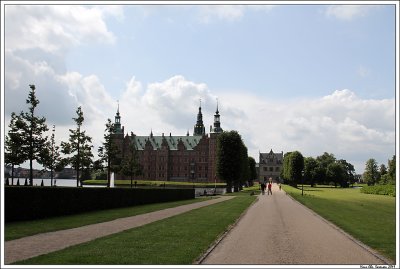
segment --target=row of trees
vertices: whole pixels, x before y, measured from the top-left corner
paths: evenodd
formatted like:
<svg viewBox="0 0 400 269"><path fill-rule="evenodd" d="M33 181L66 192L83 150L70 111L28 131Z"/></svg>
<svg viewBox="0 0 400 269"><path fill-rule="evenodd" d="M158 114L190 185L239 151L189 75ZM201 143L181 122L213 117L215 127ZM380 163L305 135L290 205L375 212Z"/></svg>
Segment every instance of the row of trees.
<svg viewBox="0 0 400 269"><path fill-rule="evenodd" d="M226 182L227 186L227 191L228 193L232 192L232 186L235 192L241 190L244 184L252 185L253 181L256 177L255 159L248 156L248 151L240 135L237 131L230 131L228 132L224 132L219 135L217 139L217 166L216 171L219 178Z"/></svg>
<svg viewBox="0 0 400 269"><path fill-rule="evenodd" d="M396 155L393 155L392 159L388 161L388 165L386 166L382 163L378 168L378 165L375 159L371 158L372 159L367 160L365 170L363 176L365 182L369 185L382 184L380 185L389 184L395 184L396 182Z"/></svg>
<svg viewBox="0 0 400 269"><path fill-rule="evenodd" d="M298 183L310 184L311 186L315 186L315 184L329 184L333 182L335 186L339 185L342 187L347 187L355 182L356 179L354 166L345 160L341 159L337 160L334 155L326 152L320 156L315 158L311 157L305 157L298 151L286 153L283 160L283 168L281 174L281 178L287 183L296 187Z"/></svg>
<svg viewBox="0 0 400 269"><path fill-rule="evenodd" d="M90 170L95 169L100 170L107 169L108 173L108 185L109 187L110 171L122 171L124 174L132 176L138 173L139 169L136 158L135 147L132 148L131 156L121 163L121 154L115 144L111 136L114 131L114 125L109 118L107 121L104 137L104 141L98 151L99 159L95 161L92 151L93 147L92 142L92 138L83 130L84 116L81 107L77 107L76 115L73 119L76 125L76 129L70 129L69 140L66 142L61 142L60 146L56 145L55 138L55 126L53 125L52 133L50 138L45 135L48 130L45 117L38 117L35 113L37 107L40 102L37 98L35 85L30 85L30 90L28 98L26 102L29 106L29 111L25 112L21 111L19 115L13 112L11 116L9 127L9 131L5 141L5 163L11 165L13 181L14 167L23 163L29 160L30 168L29 185L33 186L33 162L35 161L40 164L46 169L50 170L51 178L51 185L53 185L53 175L54 171L60 171L65 167L70 166L76 170L77 180L77 186L80 186L82 178L90 178Z"/></svg>

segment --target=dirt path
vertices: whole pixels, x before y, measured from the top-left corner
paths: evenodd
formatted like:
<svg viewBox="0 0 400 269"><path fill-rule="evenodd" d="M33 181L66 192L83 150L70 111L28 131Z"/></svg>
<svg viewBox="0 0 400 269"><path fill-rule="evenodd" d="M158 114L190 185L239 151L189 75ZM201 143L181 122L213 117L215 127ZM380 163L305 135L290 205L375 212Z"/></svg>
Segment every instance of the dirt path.
<svg viewBox="0 0 400 269"><path fill-rule="evenodd" d="M317 264L321 265L328 264L346 264L350 265L385 264L378 254L374 255L372 250L367 250L358 243L343 232L285 194L284 190L280 191L275 183L272 195L260 195L258 201L252 206L238 223L200 264L263 264L267 265L294 264Z"/></svg>
<svg viewBox="0 0 400 269"><path fill-rule="evenodd" d="M234 198L233 196L226 196L215 199L176 207L130 217L122 218L107 222L89 225L71 229L46 233L26 237L10 241L4 242L5 250L4 263L7 264L44 254L63 249L70 246L90 241L94 239L144 225L152 222L170 217L187 212L194 209L199 208L224 201Z"/></svg>

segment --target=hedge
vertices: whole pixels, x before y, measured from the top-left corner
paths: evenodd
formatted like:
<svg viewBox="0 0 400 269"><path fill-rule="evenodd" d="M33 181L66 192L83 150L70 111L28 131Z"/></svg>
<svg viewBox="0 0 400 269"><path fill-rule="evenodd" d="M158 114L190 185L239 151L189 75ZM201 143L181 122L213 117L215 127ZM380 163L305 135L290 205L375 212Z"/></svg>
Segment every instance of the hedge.
<svg viewBox="0 0 400 269"><path fill-rule="evenodd" d="M387 184L388 185L381 185L367 186L363 186L360 190L361 192L366 194L370 194L387 195L395 197L396 195L396 186Z"/></svg>
<svg viewBox="0 0 400 269"><path fill-rule="evenodd" d="M80 213L89 211L131 206L138 205L191 199L195 198L195 189L156 189L124 188L82 188L60 187L45 187L5 186L5 222L27 220Z"/></svg>

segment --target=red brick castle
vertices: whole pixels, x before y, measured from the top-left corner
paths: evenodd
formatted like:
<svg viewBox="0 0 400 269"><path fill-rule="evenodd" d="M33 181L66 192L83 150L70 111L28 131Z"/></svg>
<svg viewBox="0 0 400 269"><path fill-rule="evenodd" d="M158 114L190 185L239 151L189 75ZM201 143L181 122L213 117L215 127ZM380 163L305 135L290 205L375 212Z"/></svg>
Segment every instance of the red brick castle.
<svg viewBox="0 0 400 269"><path fill-rule="evenodd" d="M206 134L200 105L196 123L194 126L194 131L192 137L187 132L186 136L174 136L170 135L154 136L152 131L149 136L138 136L131 132L132 135L124 134L124 127L121 127L121 117L118 108L115 118L115 132L113 136L119 148L123 159L130 155L130 145L133 143L137 153L139 163L142 171L141 175L133 177L136 180L149 180L172 181L197 182L220 182L216 175L216 143L218 134L224 131L220 126L220 117L217 103L217 108L214 117L214 124L210 128L210 133ZM118 173L115 179L126 179L131 178Z"/></svg>

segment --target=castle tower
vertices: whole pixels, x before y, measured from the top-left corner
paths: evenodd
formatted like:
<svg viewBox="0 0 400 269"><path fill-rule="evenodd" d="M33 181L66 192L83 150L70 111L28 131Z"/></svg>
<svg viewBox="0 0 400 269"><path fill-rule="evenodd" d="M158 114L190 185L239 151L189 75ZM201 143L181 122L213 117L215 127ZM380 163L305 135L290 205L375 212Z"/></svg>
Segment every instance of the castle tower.
<svg viewBox="0 0 400 269"><path fill-rule="evenodd" d="M194 131L193 135L198 135L200 136L205 135L205 128L203 122L201 108L201 100L200 102L199 111L197 117L197 122L195 126L194 127Z"/></svg>
<svg viewBox="0 0 400 269"><path fill-rule="evenodd" d="M215 133L219 133L223 132L223 130L220 126L220 117L218 107L218 98L217 100L217 107L216 112L214 116L214 125L213 132Z"/></svg>
<svg viewBox="0 0 400 269"><path fill-rule="evenodd" d="M115 134L123 134L123 129L121 127L121 121L120 121L121 119L119 111L119 102L118 104L117 113L116 113L114 126L115 128Z"/></svg>

